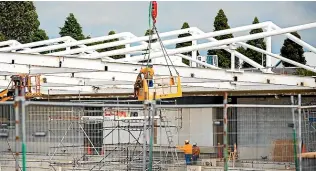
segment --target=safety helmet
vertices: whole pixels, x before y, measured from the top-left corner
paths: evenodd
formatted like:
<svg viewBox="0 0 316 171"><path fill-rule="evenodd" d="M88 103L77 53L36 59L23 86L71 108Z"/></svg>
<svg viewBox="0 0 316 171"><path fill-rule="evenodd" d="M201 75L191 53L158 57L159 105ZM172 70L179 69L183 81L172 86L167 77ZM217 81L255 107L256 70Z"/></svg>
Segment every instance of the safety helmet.
<svg viewBox="0 0 316 171"><path fill-rule="evenodd" d="M194 143L193 146L197 146L197 143Z"/></svg>
<svg viewBox="0 0 316 171"><path fill-rule="evenodd" d="M185 140L185 143L188 144L189 142L189 140Z"/></svg>

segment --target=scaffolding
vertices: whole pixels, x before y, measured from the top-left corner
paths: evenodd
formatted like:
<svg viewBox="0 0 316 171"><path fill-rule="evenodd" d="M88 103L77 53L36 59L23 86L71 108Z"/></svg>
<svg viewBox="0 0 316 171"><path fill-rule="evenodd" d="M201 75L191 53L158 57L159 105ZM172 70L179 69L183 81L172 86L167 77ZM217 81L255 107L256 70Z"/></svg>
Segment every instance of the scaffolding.
<svg viewBox="0 0 316 171"><path fill-rule="evenodd" d="M43 129L47 124L48 128L47 131L39 131L34 134L41 135L48 134L49 149L48 153L50 165L56 169L60 167L64 168L73 169L108 170L141 170L145 166L148 171L150 158L152 158L152 170L166 170L171 166L180 166L174 140L174 135L179 127L178 123L182 121L178 120L177 122L171 120L167 115L168 111L172 111L180 115L181 111L177 109L158 109L152 119L153 125L150 121L151 119L143 108L104 106L100 105L96 107L88 105L84 107L67 107L69 108L55 106L52 108L46 106L38 108L38 107L29 106L28 112L30 121L32 121L32 126L34 130ZM151 157L150 154L149 139L151 132L154 132L154 144ZM45 151L44 146L42 151Z"/></svg>
<svg viewBox="0 0 316 171"><path fill-rule="evenodd" d="M281 102L290 100L271 99L266 101L257 101L253 105L245 102L254 102L253 98L238 99L238 104L230 104L229 99L227 104L194 104L179 105L174 103L162 104L156 104L153 119L153 124L149 123L148 110L144 110L144 105L130 102L69 102L38 102L30 101L26 102L25 125L22 121L21 114L14 116L18 113L13 107L13 103L9 102L0 104L1 124L7 123L7 127L1 127L2 136L7 129L8 136L0 139L1 146L0 164L2 169L11 168L17 163L16 168L22 168L21 158L18 154L22 152L21 141L16 141L15 135L25 138L26 148L26 167L32 169L36 169L40 171L49 169L56 170L150 170L150 161L152 161L152 170L167 170L171 168L186 169L183 153L174 148L176 144L182 144L185 139L189 139L192 143L197 142L202 151L199 166L210 170L215 169L223 170L233 168L237 170L247 169L276 170L292 169L300 165L304 169L313 169L312 165L305 165L300 161L296 163L295 158L299 159L300 150L304 151L304 148L299 149L301 142L308 147L313 144L312 139L308 144L306 138L312 138L314 134L304 129L304 110L315 110L315 106L308 102L311 98L303 98L302 106L297 102L290 104ZM150 145L150 135L153 130L154 134L152 152ZM301 108L301 131L299 128L300 124L299 113ZM20 120L21 124L16 125L14 120ZM23 124L25 127L25 136L23 136ZM292 128L296 129L295 136Z"/></svg>

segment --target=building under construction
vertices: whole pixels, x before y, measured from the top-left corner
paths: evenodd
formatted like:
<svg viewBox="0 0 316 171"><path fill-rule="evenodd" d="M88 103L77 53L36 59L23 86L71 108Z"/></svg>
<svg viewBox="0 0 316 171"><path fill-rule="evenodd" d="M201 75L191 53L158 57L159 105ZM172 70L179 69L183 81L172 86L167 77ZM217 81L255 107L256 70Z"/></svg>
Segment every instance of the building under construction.
<svg viewBox="0 0 316 171"><path fill-rule="evenodd" d="M139 37L127 32L77 41L70 36L24 44L14 40L0 42L0 123L0 170L56 170L60 171L73 170L210 170L315 170L315 162L309 157L316 150L315 131L316 114L315 95L316 82L314 77L277 74L271 62L272 57L309 71L316 72L315 68L301 64L271 52L271 36L282 35L316 54L316 48L290 34L290 32L316 28L316 23L281 28L272 22L266 22L206 33L196 27L159 33L155 24L155 13L153 11L152 35ZM186 166L183 152L176 147L182 145L186 139L200 147L201 153L197 165ZM223 49L231 54L231 69L218 68L218 56L197 56L197 51L203 49ZM264 54L266 63L264 66L236 51L239 46L251 49ZM264 32L222 40L215 40L216 36L236 33L261 28ZM266 51L243 42L264 38L266 45ZM168 49L164 46L191 41L193 45L180 48ZM254 67L251 71L235 66L236 56L239 64L246 63ZM122 49L99 52L97 50L122 45ZM149 78L148 72L142 73L142 69L151 67L154 71L154 76ZM90 45L94 43L118 38L118 41ZM188 32L191 36L179 38L171 37ZM125 55L125 58L113 59L114 55ZM182 64L182 58L190 61L190 65ZM192 52L192 56L183 55L184 52ZM198 40L207 40L207 43L198 43ZM151 2L154 11L156 4ZM151 42L154 38L158 42Z"/></svg>

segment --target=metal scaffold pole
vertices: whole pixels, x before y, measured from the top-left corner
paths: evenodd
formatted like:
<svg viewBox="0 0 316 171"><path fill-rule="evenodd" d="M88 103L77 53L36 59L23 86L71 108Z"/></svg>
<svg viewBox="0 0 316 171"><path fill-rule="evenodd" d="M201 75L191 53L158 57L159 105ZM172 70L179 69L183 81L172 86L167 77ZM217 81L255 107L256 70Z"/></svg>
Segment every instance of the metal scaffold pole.
<svg viewBox="0 0 316 171"><path fill-rule="evenodd" d="M144 126L143 124L144 127L143 130L144 128L143 133L143 170L146 170L147 162L146 163L147 158L146 160L147 156L146 154L147 152L147 147L146 149L147 143L147 133L146 135L147 127L147 123L146 114L145 114L147 107L146 109L146 104L144 107L145 111L144 109L144 118L143 122Z"/></svg>
<svg viewBox="0 0 316 171"><path fill-rule="evenodd" d="M149 102L150 106L149 111L149 115L150 131L150 141L149 146L150 144L149 153L149 171L152 171L153 152L153 145L154 141L153 143L154 137L154 117L156 112L155 107L155 103L156 105L155 101L151 101Z"/></svg>
<svg viewBox="0 0 316 171"><path fill-rule="evenodd" d="M293 141L294 147L294 155L295 167L296 169L294 170L298 171L299 169L298 165L297 152L297 144L296 131L295 116L295 108L292 108L292 114L293 126L292 124L293 128L293 139L294 143ZM294 105L295 105L294 100L294 96L291 96L291 104Z"/></svg>
<svg viewBox="0 0 316 171"><path fill-rule="evenodd" d="M19 115L19 106L20 108L19 102L17 97L16 95L15 97L14 109L15 111L15 129L16 133L15 144L15 152L16 150L15 156L16 154L15 159L15 167L16 171L19 171L20 167L19 169L19 154L18 150L20 137L19 134L19 122L20 124ZM18 89L16 86L15 90L15 94L17 95L18 93Z"/></svg>
<svg viewBox="0 0 316 171"><path fill-rule="evenodd" d="M223 120L224 128L223 135L224 137L223 136L224 144L223 142L224 146L224 171L228 171L228 145L227 124L227 108L228 110L227 102L228 104L227 92L224 93L224 98L223 102L224 106L223 112L223 116L224 122Z"/></svg>
<svg viewBox="0 0 316 171"><path fill-rule="evenodd" d="M300 156L299 154L299 170L302 171L302 154L301 156L302 152L302 132L301 117L301 94L299 94L298 97L298 122L299 122L298 127L299 131L298 129L298 138L299 152Z"/></svg>
<svg viewBox="0 0 316 171"><path fill-rule="evenodd" d="M22 165L23 171L26 171L26 120L25 103L25 94L24 89L25 88L21 89L21 93L20 100L21 107L22 123Z"/></svg>

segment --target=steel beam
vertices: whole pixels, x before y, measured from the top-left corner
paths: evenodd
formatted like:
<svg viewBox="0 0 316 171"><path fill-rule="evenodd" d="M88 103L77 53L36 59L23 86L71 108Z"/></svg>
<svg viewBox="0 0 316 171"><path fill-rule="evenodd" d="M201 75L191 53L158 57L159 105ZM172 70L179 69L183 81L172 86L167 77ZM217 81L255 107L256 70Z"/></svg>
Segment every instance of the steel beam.
<svg viewBox="0 0 316 171"><path fill-rule="evenodd" d="M300 39L290 33L286 33L285 36L291 40L302 46L315 53L316 53L316 48L312 46ZM281 28L273 23L270 23L270 27L271 25L272 29L278 30L282 29Z"/></svg>
<svg viewBox="0 0 316 171"><path fill-rule="evenodd" d="M61 67L67 68L99 70L96 72L82 72L74 73L74 77L89 78L93 79L110 80L135 81L136 76L139 72L142 65L138 64L133 64L110 62L103 62L99 59L74 58L70 57L59 58L54 56L8 53L0 52L0 63L4 63L11 64L13 59L15 64L31 66L49 67L54 67L59 68L59 61L61 61ZM228 81L232 81L236 80L239 82L245 82L264 83L286 85L295 85L311 87L315 87L315 82L314 78L308 77L302 77L286 75L280 75L246 72L242 73L236 72L236 73L223 70L214 70L202 68L176 67L181 77L187 78L208 79ZM166 76L170 74L167 66L163 65L155 65L154 68L157 75ZM71 74L54 74L54 76L71 76ZM171 67L174 75L176 74Z"/></svg>
<svg viewBox="0 0 316 171"><path fill-rule="evenodd" d="M252 46L242 42L238 43L236 43L241 45L243 46L257 51L263 53L267 55L272 56L281 60L289 63L294 65L305 69L313 72L316 72L316 69L300 63L294 61L286 58L279 55L274 54L265 50Z"/></svg>
<svg viewBox="0 0 316 171"><path fill-rule="evenodd" d="M240 53L236 51L234 52L237 57L242 60L253 66L253 67L261 69L263 71L264 71L263 69L264 67L251 59ZM212 37L208 38L206 38L212 42L218 42L218 40ZM232 50L226 45L225 44L226 49L223 49L230 53L232 53ZM201 34L205 34L204 32L197 28L195 30L196 32ZM263 24L263 26L268 24L270 22L261 23Z"/></svg>
<svg viewBox="0 0 316 171"><path fill-rule="evenodd" d="M221 40L217 42L213 42L200 44L198 45L179 48L173 50L169 50L168 53L170 55L187 52L195 50L206 49L207 49L218 46L224 45L241 42L249 40L252 40L271 36L278 35L290 32L308 29L316 27L316 23L311 23L309 24L302 25L291 27L290 27L278 30L274 30L269 32L258 33L250 35L233 38ZM106 55L114 55L119 54L126 51L126 49L125 49L121 51L118 50L114 52L114 51L97 54L99 55L107 53ZM163 52L156 52L152 54L151 55L151 59L152 59L163 56ZM142 56L135 56L130 60L133 61L137 61L142 60ZM136 47L135 49L132 50L136 50Z"/></svg>
<svg viewBox="0 0 316 171"><path fill-rule="evenodd" d="M260 28L265 26L269 23L261 23L257 24L239 27L230 29L211 32L199 35L194 35L186 37L168 40L163 41L164 46L190 41L208 38L218 36L232 33L237 32L248 30L254 28ZM101 57L117 55L140 50L145 49L148 47L144 45L139 45L141 46L136 46L134 47L116 50L105 52L93 55L90 56L92 57ZM155 42L157 43L152 43L152 48L161 46L160 45L159 42ZM197 29L194 27L190 29L193 31ZM191 49L193 50L188 50L190 51L199 50L197 49ZM125 60L121 59L117 61L123 61ZM224 45L226 44L221 44Z"/></svg>
<svg viewBox="0 0 316 171"><path fill-rule="evenodd" d="M86 48L79 48L71 50L67 52L64 52L66 51L52 53L51 55L61 55L77 53L83 52L87 50L93 50L106 48L110 47L123 45L128 44L135 43L143 41L149 40L149 36L143 36L141 37L124 40L117 41L103 44L98 45L90 46ZM189 33L192 28L187 28L189 29L184 29L178 30L162 33L159 34L161 38L162 37L166 37L176 35L178 34ZM153 39L157 39L157 35L153 35ZM145 47L147 47L147 46L148 45L144 44ZM91 57L94 58L98 58L96 57ZM145 49L147 48L143 48ZM142 48L141 50L143 50Z"/></svg>

